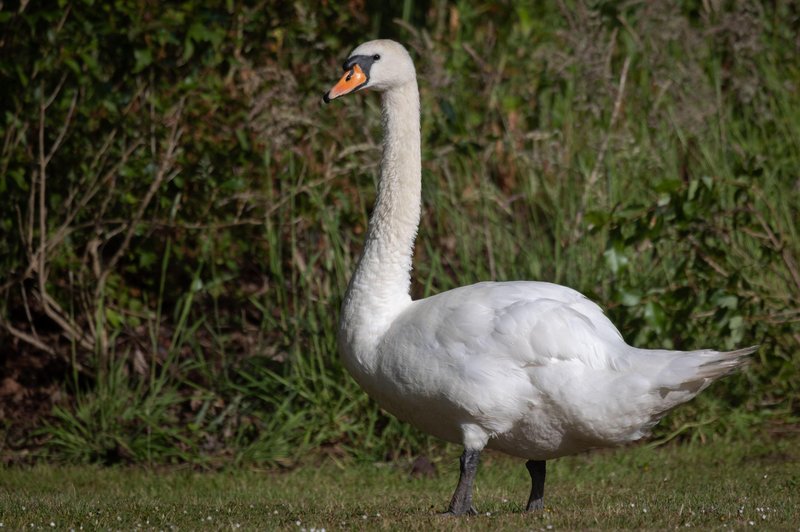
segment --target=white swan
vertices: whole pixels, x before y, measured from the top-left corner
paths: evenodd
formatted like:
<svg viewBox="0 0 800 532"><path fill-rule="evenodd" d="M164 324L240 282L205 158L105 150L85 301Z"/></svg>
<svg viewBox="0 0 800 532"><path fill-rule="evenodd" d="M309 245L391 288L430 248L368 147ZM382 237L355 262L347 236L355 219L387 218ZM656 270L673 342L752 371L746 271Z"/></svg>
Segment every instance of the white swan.
<svg viewBox="0 0 800 532"><path fill-rule="evenodd" d="M343 363L358 383L388 412L441 439L462 444L461 475L447 513L458 515L472 512L471 492L481 450L488 447L525 459L533 482L526 510L542 509L546 460L596 447L617 445L643 438L668 410L694 397L714 380L741 366L754 347L731 352L647 350L630 347L598 306L571 288L543 282L486 282L463 287L413 302L409 294L412 249L420 217L421 156L419 96L414 65L404 46L389 40L375 40L358 46L345 61L343 78L324 96L325 102L366 87L382 93L383 153L377 198L361 256L344 298L339 331L339 343Z"/></svg>

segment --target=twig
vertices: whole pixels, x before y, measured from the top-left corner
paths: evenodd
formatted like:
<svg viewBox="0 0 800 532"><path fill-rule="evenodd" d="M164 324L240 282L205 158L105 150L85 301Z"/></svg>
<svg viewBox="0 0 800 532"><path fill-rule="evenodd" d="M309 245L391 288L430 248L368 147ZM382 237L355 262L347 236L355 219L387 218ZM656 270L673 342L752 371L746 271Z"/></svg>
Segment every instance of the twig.
<svg viewBox="0 0 800 532"><path fill-rule="evenodd" d="M153 197L167 177L174 162L178 144L183 132L183 128L179 127L183 104L182 101L176 113L165 153L160 164L155 177L132 219L129 224L122 243L104 269L98 281L98 290L95 292L99 295L108 276L115 267L122 256L126 253L133 235Z"/></svg>
<svg viewBox="0 0 800 532"><path fill-rule="evenodd" d="M36 337L16 328L0 316L0 324L13 336L51 355L56 355L55 351Z"/></svg>
<svg viewBox="0 0 800 532"><path fill-rule="evenodd" d="M39 142L38 173L39 252L37 257L31 257L37 269L40 296L43 308L47 316L58 324L74 341L78 341L83 348L93 349L93 342L87 339L84 333L79 332L79 327L68 318L59 304L47 294L47 215L46 194L47 166L64 139L76 107L78 92L74 94L63 125L54 143L46 155L44 137L46 110L56 98L63 85L64 77L47 101L44 100L44 85L41 86L42 96L39 112L39 127L38 138Z"/></svg>
<svg viewBox="0 0 800 532"><path fill-rule="evenodd" d="M31 266L33 266L36 262L33 255L35 218L36 193L38 189L38 184L39 176L37 171L33 169L31 179L31 186L29 191L28 200L27 220L24 240L27 257Z"/></svg>
<svg viewBox="0 0 800 532"><path fill-rule="evenodd" d="M494 256L494 252L490 228L488 223L484 223L483 226L486 245L486 250L488 261L490 275L490 279L494 281L497 279L496 266Z"/></svg>
<svg viewBox="0 0 800 532"><path fill-rule="evenodd" d="M702 247L699 241L693 236L689 236L688 240L691 244L702 260L708 264L714 270L725 278L729 277L729 273L721 266L709 256L702 251Z"/></svg>
<svg viewBox="0 0 800 532"><path fill-rule="evenodd" d="M57 35L61 31L71 11L72 6L71 4L67 4L66 8L63 13L62 17L56 27L55 32Z"/></svg>
<svg viewBox="0 0 800 532"><path fill-rule="evenodd" d="M613 57L616 47L616 43L618 32L618 28L615 27L612 31L611 35L609 38L609 42L604 66L605 74L610 77L612 70L612 61Z"/></svg>
<svg viewBox="0 0 800 532"><path fill-rule="evenodd" d="M103 184L110 180L127 161L130 156L142 145L142 141L138 140L125 149L119 160L101 177L89 186L84 195L74 208L70 209L64 221L48 242L48 250L52 250L56 246L61 243L66 236L70 233L70 226L77 215L82 212L89 202L102 187Z"/></svg>
<svg viewBox="0 0 800 532"><path fill-rule="evenodd" d="M95 336L92 320L88 321L88 332L76 322L48 292L49 258L58 247L74 231L73 222L104 186L142 143L138 140L125 147L119 161L101 175L100 170L105 167L108 151L118 133L117 128L109 134L89 166L92 175L87 186L71 190L64 204L65 215L55 230L48 231L48 220L52 223L52 216L48 215L47 194L48 168L55 155L62 146L70 130L81 94L78 90L74 91L63 123L50 146L45 145L47 113L50 108L63 92L68 77L65 73L59 80L54 89L45 95L44 81L40 84L41 94L39 100L37 166L32 170L27 216L17 209L20 234L29 263L24 271L15 274L0 286L0 294L31 277L36 279L38 287L37 299L41 302L43 313L60 327L65 337L90 351L95 349ZM43 342L37 333L29 307L26 288L20 284L26 314L32 333L20 329L5 320L0 320L0 325L14 337L50 354L57 354L84 374L88 372L80 364ZM3 144L4 153L16 145L20 135L18 131L13 143L8 131ZM59 30L70 11L68 7L59 24ZM134 105L133 100L125 110L126 115ZM34 244L38 228L38 243Z"/></svg>
<svg viewBox="0 0 800 532"><path fill-rule="evenodd" d="M2 160L2 165L0 168L0 175L5 175L9 164L12 159L10 155L13 150L17 148L22 141L26 137L26 133L28 126L28 122L24 122L19 130L13 121L8 124L6 133L4 137L3 146L0 156Z"/></svg>
<svg viewBox="0 0 800 532"><path fill-rule="evenodd" d="M769 239L773 247L776 252L780 251L782 259L788 270L794 282L799 294L800 292L800 272L792 254L788 248L781 242L769 226L767 222L758 210L753 209L754 214L758 220Z"/></svg>
<svg viewBox="0 0 800 532"><path fill-rule="evenodd" d="M121 244L112 257L103 268L100 263L96 248L94 250L95 270L100 269L94 294L94 302L96 306L96 312L100 310L99 306L103 299L103 294L108 277L114 270L119 261L128 250L131 240L147 209L153 198L165 180L172 179L177 172L169 173L174 163L179 143L184 128L180 127L184 101L181 100L172 117L173 122L166 148L156 173L155 177L133 217L128 221L126 230ZM99 327L95 334L100 343L100 352L104 354L108 353L108 339L105 327Z"/></svg>
<svg viewBox="0 0 800 532"><path fill-rule="evenodd" d="M472 58L485 73L489 73L492 71L492 67L484 60L479 55L467 42L462 43L462 47Z"/></svg>
<svg viewBox="0 0 800 532"><path fill-rule="evenodd" d="M40 109L42 108L45 110L50 107L57 97L61 90L67 78L67 74L64 73L58 83L56 87L53 91L48 99L44 102L40 102ZM42 94L41 95L42 99L44 96L44 85L43 82L40 86Z"/></svg>
<svg viewBox="0 0 800 532"><path fill-rule="evenodd" d="M34 324L34 321L31 313L26 291L24 286L20 285L20 290L23 302L24 309L34 337L38 337L38 333Z"/></svg>
<svg viewBox="0 0 800 532"><path fill-rule="evenodd" d="M78 372L85 375L91 374L84 366L77 361L59 351L58 352L43 342L37 337L18 329L4 319L0 315L0 325L4 328L14 337L52 356L57 356L68 363Z"/></svg>
<svg viewBox="0 0 800 532"><path fill-rule="evenodd" d="M21 281L30 277L39 267L41 253L52 254L60 244L73 232L97 224L91 223L80 224L76 226L72 224L77 215L81 213L102 187L107 182L115 175L118 170L142 144L142 140L138 140L125 149L119 161L113 166L100 178L88 186L81 199L75 206L71 205L77 193L77 189L71 193L67 200L68 213L59 227L48 235L44 249L39 245L34 251L32 247L33 233L32 229L34 224L31 220L27 225L22 222L22 214L17 207L17 216L22 238L26 245L26 253L28 257L28 265L25 270L15 275L0 286L0 294ZM32 204L38 190L38 172L35 172L31 189L32 198L28 202ZM29 218L33 216L35 209L29 204ZM117 221L111 220L106 223L126 223L121 220Z"/></svg>
<svg viewBox="0 0 800 532"><path fill-rule="evenodd" d="M594 187L599 177L600 172L609 144L612 132L618 119L622 105L628 72L631 60L629 55L625 60L623 65L618 88L612 113L608 128L604 137L597 157L594 165L585 185L580 206L575 221L575 240L578 239L581 233L580 227L584 214L590 190Z"/></svg>
<svg viewBox="0 0 800 532"><path fill-rule="evenodd" d="M218 231L230 228L249 226L263 226L265 220L254 218L242 218L229 222L221 222L209 224L207 223L195 223L183 222L179 223L155 220L146 223L152 227L156 228L188 230L199 230L208 231L212 233Z"/></svg>

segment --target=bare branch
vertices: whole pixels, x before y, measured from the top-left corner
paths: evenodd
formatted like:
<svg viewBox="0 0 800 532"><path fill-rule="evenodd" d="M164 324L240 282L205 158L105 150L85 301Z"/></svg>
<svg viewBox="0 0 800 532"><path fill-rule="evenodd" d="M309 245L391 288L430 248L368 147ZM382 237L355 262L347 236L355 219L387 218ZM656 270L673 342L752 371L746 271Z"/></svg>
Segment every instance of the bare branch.
<svg viewBox="0 0 800 532"><path fill-rule="evenodd" d="M38 255L31 258L38 275L39 290L42 306L47 316L58 324L67 335L74 341L79 342L81 346L89 350L93 349L94 344L67 315L56 301L51 298L47 292L47 244L48 240L46 191L47 175L47 166L66 135L77 101L77 91L72 99L65 122L55 142L47 154L45 154L45 143L44 136L47 108L54 100L63 83L63 79L48 101L44 101L44 88L42 83L42 98L39 109L38 154L38 199L39 251Z"/></svg>
<svg viewBox="0 0 800 532"><path fill-rule="evenodd" d="M48 242L48 251L51 251L64 240L65 237L71 232L70 228L72 223L77 215L82 212L98 191L102 189L103 185L111 179L127 161L132 154L142 145L142 141L138 140L126 148L119 161L94 183L90 184L81 200L72 208L70 208L64 221L61 225L50 238Z"/></svg>
<svg viewBox="0 0 800 532"><path fill-rule="evenodd" d="M141 221L148 206L161 185L165 180L174 163L179 142L184 129L180 127L183 101L175 111L174 121L166 149L154 179L138 208L134 216L130 221L122 243L104 269L98 281L98 287L96 292L99 296L108 276L115 267L122 256L126 253L136 228Z"/></svg>
<svg viewBox="0 0 800 532"><path fill-rule="evenodd" d="M94 268L97 275L97 283L94 293L94 301L97 311L103 299L103 293L108 277L114 270L119 261L128 250L131 240L146 211L152 200L164 181L173 178L176 172L171 173L174 163L183 129L181 123L184 102L182 99L171 117L172 125L166 148L159 165L154 179L132 218L127 223L127 228L121 244L112 257L104 267L100 266L99 255L96 247L89 252L93 255ZM104 326L94 332L100 343L100 349L103 354L107 353L108 345L107 335Z"/></svg>
<svg viewBox="0 0 800 532"><path fill-rule="evenodd" d="M77 361L73 360L69 357L53 349L36 336L16 328L8 322L3 319L0 314L0 325L4 328L14 337L52 356L57 356L68 363L72 367L80 373L86 375L90 375L90 371Z"/></svg>
<svg viewBox="0 0 800 532"><path fill-rule="evenodd" d="M42 298L43 306L48 317L58 324L71 340L78 342L80 346L89 351L94 350L95 345L93 339L89 337L86 333L81 331L78 325L68 318L62 308L47 292L41 294Z"/></svg>
<svg viewBox="0 0 800 532"><path fill-rule="evenodd" d="M24 307L28 321L31 326L31 330L34 336L38 338L38 335L30 309L27 296L25 287L22 285L20 285L20 290L23 302Z"/></svg>
<svg viewBox="0 0 800 532"><path fill-rule="evenodd" d="M40 243L39 248L44 251L46 247L47 232L46 227L47 210L46 209L46 176L47 158L45 154L45 141L44 137L45 127L45 121L47 105L43 100L40 104L38 140L39 140L39 151L38 194L39 202L38 206L39 218L39 233ZM38 255L38 267L37 265L40 289L43 295L45 294L46 272L46 254L43 252ZM44 82L41 85L42 99L44 91ZM54 94L51 98L56 98Z"/></svg>
<svg viewBox="0 0 800 532"><path fill-rule="evenodd" d="M46 101L41 101L40 106L45 110L50 107L57 97L63 87L67 77L67 73L64 73L58 83L56 87ZM44 85L43 83L40 85L42 93L41 97L44 98Z"/></svg>
<svg viewBox="0 0 800 532"><path fill-rule="evenodd" d="M781 257L791 276L795 284L796 289L800 294L800 271L794 258L791 252L781 241L771 228L761 213L757 210L753 209L754 214L758 220L769 240L775 252L780 252Z"/></svg>
<svg viewBox="0 0 800 532"><path fill-rule="evenodd" d="M580 227L586 207L589 194L596 184L599 178L600 172L609 144L612 132L618 119L622 105L631 57L627 56L624 62L621 73L618 88L612 113L608 128L604 137L594 165L586 183L575 222L575 239L579 238L581 231Z"/></svg>
<svg viewBox="0 0 800 532"><path fill-rule="evenodd" d="M68 130L75 110L78 97L78 91L75 91L68 110L67 116L61 129L49 152L44 160L44 165L47 166L63 141L67 131ZM47 107L41 109L42 115L39 116L43 119L43 114ZM43 149L43 142L40 137L41 144L39 149Z"/></svg>
<svg viewBox="0 0 800 532"><path fill-rule="evenodd" d="M72 6L71 4L67 4L61 19L56 27L55 31L56 35L58 32L59 34L62 29L71 11Z"/></svg>
<svg viewBox="0 0 800 532"><path fill-rule="evenodd" d="M11 335L51 355L56 355L55 351L36 337L18 329L6 321L0 315L0 325L6 329Z"/></svg>
<svg viewBox="0 0 800 532"><path fill-rule="evenodd" d="M88 204L103 187L118 172L120 167L125 164L131 155L143 144L141 140L137 140L125 149L119 161L106 171L104 175L88 186L80 200L75 206L70 205L78 193L78 189L71 193L66 202L67 214L64 220L58 228L48 234L45 249L42 249L41 244L33 251L33 228L35 224L32 220L35 214L34 199L38 190L38 172L34 173L28 210L29 220L28 224L23 223L22 214L17 206L17 218L21 236L26 248L26 255L28 259L28 265L25 270L17 274L0 286L0 293L4 292L12 286L29 277L38 270L41 253L51 254L64 242L65 238L77 230L96 225L96 222L73 226L74 219ZM104 223L126 223L122 220L108 220Z"/></svg>
<svg viewBox="0 0 800 532"><path fill-rule="evenodd" d="M597 158L587 181L584 193L584 199L582 203L585 205L585 201L589 191L596 183L599 177L600 169L603 163L609 144L612 131L617 122L622 104L628 72L631 59L627 56L623 66L613 110L608 129L604 138Z"/></svg>
<svg viewBox="0 0 800 532"><path fill-rule="evenodd" d="M31 183L28 198L27 221L25 232L25 247L29 261L32 265L36 264L33 256L34 238L36 193L38 189L38 172L33 169L31 177Z"/></svg>
<svg viewBox="0 0 800 532"><path fill-rule="evenodd" d="M725 278L729 277L729 273L720 265L715 261L707 254L703 252L703 247L701 243L693 236L689 236L688 239L691 244L695 250L702 260L708 264L714 270Z"/></svg>

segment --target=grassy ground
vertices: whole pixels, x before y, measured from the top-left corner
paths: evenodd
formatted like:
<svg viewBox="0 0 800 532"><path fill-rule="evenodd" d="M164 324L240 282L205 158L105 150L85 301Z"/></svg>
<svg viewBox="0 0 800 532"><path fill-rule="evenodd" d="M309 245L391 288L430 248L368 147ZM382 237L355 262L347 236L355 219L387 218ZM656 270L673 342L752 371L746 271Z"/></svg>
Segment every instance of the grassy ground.
<svg viewBox="0 0 800 532"><path fill-rule="evenodd" d="M412 479L406 467L384 464L350 463L343 465L329 461L317 467L306 467L282 473L238 470L218 473L111 468L38 466L32 469L6 469L0 478L0 521L5 529L37 528L254 529L486 529L671 528L676 527L797 529L800 519L800 455L797 438L775 442L697 444L654 449L643 446L561 459L549 463L545 511L534 516L521 513L528 491L527 472L520 461L487 452L480 469L475 495L479 517L455 519L437 515L445 508L457 477L457 456L438 461L439 475Z"/></svg>

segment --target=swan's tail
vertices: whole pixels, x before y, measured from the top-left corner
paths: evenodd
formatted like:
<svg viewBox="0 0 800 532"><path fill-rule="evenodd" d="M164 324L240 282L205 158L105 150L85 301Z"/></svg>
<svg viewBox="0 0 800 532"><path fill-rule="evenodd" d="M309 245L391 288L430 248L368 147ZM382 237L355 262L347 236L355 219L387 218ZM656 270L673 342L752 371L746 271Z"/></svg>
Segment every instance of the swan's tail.
<svg viewBox="0 0 800 532"><path fill-rule="evenodd" d="M749 356L758 349L758 345L727 352L722 352L713 350L681 351L655 350L650 351L651 355L657 355L650 360L666 359L667 363L661 367L653 383L660 397L657 417L659 418L673 408L693 398L715 381L740 369L749 362Z"/></svg>
<svg viewBox="0 0 800 532"><path fill-rule="evenodd" d="M679 384L681 388L687 388L698 387L698 392L703 390L714 381L738 370L749 362L749 356L757 350L758 346L752 346L742 349L725 352L710 350L702 350L683 352L673 352L675 356L672 361L665 369L679 377L681 381Z"/></svg>
<svg viewBox="0 0 800 532"><path fill-rule="evenodd" d="M745 365L750 361L749 356L757 350L758 345L727 352L722 352L707 350L692 352L698 355L703 361L699 366L698 377L709 379L711 382L734 372Z"/></svg>

